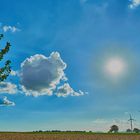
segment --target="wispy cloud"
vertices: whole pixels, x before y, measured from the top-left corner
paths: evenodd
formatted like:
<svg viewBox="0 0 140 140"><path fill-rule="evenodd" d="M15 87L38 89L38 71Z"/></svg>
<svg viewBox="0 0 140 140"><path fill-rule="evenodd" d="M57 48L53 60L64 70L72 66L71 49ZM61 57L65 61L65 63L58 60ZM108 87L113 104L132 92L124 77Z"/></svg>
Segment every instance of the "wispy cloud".
<svg viewBox="0 0 140 140"><path fill-rule="evenodd" d="M1 97L0 100L0 106L15 106L15 103L7 99L7 97L3 96L5 97Z"/></svg>
<svg viewBox="0 0 140 140"><path fill-rule="evenodd" d="M130 0L131 4L130 2L129 8L132 9L136 8L136 7L140 6L140 0Z"/></svg>
<svg viewBox="0 0 140 140"><path fill-rule="evenodd" d="M80 0L80 3L83 4L87 2L89 0Z"/></svg>
<svg viewBox="0 0 140 140"><path fill-rule="evenodd" d="M126 131L127 128L129 128L129 121L128 123L127 119L122 118L124 119L108 119L98 118L92 121L92 123L93 126L96 126L96 131L102 131L106 132L109 131L110 127L115 124L115 125L119 126L119 130L122 131Z"/></svg>

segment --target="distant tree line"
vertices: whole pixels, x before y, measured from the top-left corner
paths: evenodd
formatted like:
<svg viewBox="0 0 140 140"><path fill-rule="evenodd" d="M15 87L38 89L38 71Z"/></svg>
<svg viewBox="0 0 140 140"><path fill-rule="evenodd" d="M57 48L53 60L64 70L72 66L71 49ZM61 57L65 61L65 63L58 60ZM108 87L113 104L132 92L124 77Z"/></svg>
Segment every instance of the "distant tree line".
<svg viewBox="0 0 140 140"><path fill-rule="evenodd" d="M37 130L32 132L71 132L80 133L84 133L88 132L92 133L92 131L76 131L68 130L64 131L60 130Z"/></svg>
<svg viewBox="0 0 140 140"><path fill-rule="evenodd" d="M128 129L126 131L127 133L131 133L132 132L136 133L140 133L140 129L136 128L132 129L134 130Z"/></svg>
<svg viewBox="0 0 140 140"><path fill-rule="evenodd" d="M64 131L60 130L39 130L35 131L32 131L38 133L44 132L53 133L57 133L62 132L69 133L73 132L71 133L93 133L93 131L76 131L68 130ZM113 125L109 128L111 129L107 132L110 133L118 133L119 131L119 127L117 125ZM126 133L140 133L140 129L136 128L132 129L134 130L128 129L127 128Z"/></svg>
<svg viewBox="0 0 140 140"><path fill-rule="evenodd" d="M120 128L116 125L113 125L109 128L111 129L107 132L112 133L118 133L119 129ZM134 130L128 129L125 131L128 133L140 133L140 129L136 128L132 129Z"/></svg>

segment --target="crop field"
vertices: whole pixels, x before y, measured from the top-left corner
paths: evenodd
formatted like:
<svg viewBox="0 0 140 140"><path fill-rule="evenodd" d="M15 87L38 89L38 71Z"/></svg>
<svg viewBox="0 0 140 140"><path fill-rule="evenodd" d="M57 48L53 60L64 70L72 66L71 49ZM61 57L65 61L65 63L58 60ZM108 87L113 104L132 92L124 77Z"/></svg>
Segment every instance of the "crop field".
<svg viewBox="0 0 140 140"><path fill-rule="evenodd" d="M41 133L8 133L4 132L6 133L0 133L0 140L140 140L140 135L138 134L76 134L75 132L75 134L59 133L61 134L57 133L53 134Z"/></svg>

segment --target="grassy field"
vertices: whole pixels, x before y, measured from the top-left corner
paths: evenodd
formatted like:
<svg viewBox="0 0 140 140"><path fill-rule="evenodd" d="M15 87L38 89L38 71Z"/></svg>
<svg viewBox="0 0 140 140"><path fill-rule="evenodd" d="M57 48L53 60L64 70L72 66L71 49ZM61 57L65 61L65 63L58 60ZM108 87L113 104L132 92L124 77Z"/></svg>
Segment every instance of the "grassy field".
<svg viewBox="0 0 140 140"><path fill-rule="evenodd" d="M0 140L140 140L140 134L101 134L85 133L86 134L82 133L81 134L79 133L74 133L76 134L72 133L17 133L19 132L14 133L2 132L0 134Z"/></svg>

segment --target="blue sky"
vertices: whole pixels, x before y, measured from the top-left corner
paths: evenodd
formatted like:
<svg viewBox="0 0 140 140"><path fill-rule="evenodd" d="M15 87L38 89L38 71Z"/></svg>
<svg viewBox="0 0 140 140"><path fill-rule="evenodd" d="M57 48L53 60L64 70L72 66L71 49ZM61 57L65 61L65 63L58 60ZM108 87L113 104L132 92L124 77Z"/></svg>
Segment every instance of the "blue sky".
<svg viewBox="0 0 140 140"><path fill-rule="evenodd" d="M99 131L108 130L110 126L115 123L119 126L122 131L129 127L128 121L128 113L132 113L136 120L135 127L140 127L139 99L140 97L140 60L140 38L139 40L140 33L139 29L140 19L140 0L60 0L29 0L20 1L1 0L0 21L0 30L4 35L4 39L0 42L3 47L6 41L10 41L12 46L9 52L3 60L11 59L12 63L13 74L4 82L0 84L0 91L1 95L0 104L1 104L0 111L0 130L5 131L29 131L42 129L45 130L59 129L64 130L88 130Z"/></svg>

